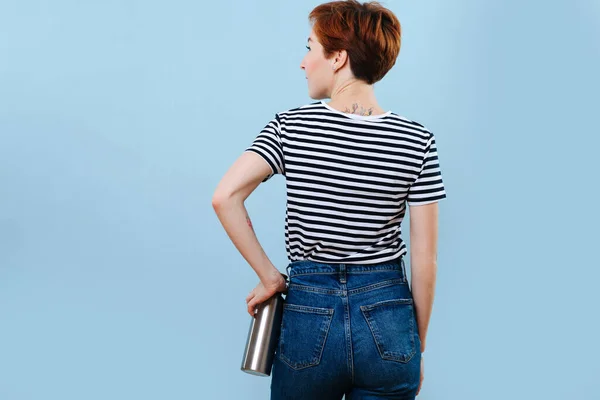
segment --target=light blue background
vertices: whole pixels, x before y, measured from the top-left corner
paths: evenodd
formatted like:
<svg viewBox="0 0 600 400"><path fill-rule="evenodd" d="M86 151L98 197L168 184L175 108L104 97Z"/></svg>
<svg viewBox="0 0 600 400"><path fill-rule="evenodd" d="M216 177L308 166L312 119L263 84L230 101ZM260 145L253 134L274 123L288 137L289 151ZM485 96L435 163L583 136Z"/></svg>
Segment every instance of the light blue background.
<svg viewBox="0 0 600 400"><path fill-rule="evenodd" d="M230 241L212 209L211 198L219 179L275 113L309 103L305 75L299 68L309 31L308 12L320 2L236 1L0 1L0 400L268 399L270 380L239 371L250 320L243 299L258 282L255 274ZM600 8L599 1L437 1L383 1L401 19L404 41L396 65L375 88L381 106L422 123L435 133L448 198L441 202L437 291L427 342L425 380L420 399L502 400L507 399L600 399L598 300L598 192ZM285 179L279 175L258 188L245 203L262 246L282 272L287 264L284 243ZM403 221L404 239L408 241L408 220Z"/></svg>

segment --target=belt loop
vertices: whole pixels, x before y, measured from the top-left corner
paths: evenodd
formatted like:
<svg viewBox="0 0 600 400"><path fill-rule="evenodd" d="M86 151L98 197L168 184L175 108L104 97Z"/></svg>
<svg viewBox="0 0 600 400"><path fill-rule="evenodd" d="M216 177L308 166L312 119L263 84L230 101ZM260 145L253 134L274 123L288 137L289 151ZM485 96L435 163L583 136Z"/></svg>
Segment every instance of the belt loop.
<svg viewBox="0 0 600 400"><path fill-rule="evenodd" d="M340 282L342 283L346 283L346 265L344 264L340 264Z"/></svg>
<svg viewBox="0 0 600 400"><path fill-rule="evenodd" d="M291 278L290 273L291 266L289 263L287 267L286 268L286 272L289 280Z"/></svg>
<svg viewBox="0 0 600 400"><path fill-rule="evenodd" d="M407 280L407 277L405 264L404 257L402 257L401 260L401 265L403 276L403 280L406 284Z"/></svg>

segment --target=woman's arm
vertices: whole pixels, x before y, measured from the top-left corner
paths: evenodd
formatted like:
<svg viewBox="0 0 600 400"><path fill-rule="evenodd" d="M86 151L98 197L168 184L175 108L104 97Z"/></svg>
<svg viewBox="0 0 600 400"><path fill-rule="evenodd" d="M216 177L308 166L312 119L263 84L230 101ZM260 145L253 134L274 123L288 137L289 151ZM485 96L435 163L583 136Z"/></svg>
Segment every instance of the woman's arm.
<svg viewBox="0 0 600 400"><path fill-rule="evenodd" d="M421 353L425 350L427 330L433 306L437 269L437 246L438 224L438 201L428 204L409 207L410 213L410 258L411 280L411 289L415 305L419 335L421 342Z"/></svg>
<svg viewBox="0 0 600 400"><path fill-rule="evenodd" d="M219 183L213 195L212 205L223 227L237 249L254 270L261 281L267 283L274 279L281 280L281 275L265 253L256 236L246 209L244 203L246 199L260 184L263 179L272 171L268 164L257 154L250 152L244 152L229 169Z"/></svg>

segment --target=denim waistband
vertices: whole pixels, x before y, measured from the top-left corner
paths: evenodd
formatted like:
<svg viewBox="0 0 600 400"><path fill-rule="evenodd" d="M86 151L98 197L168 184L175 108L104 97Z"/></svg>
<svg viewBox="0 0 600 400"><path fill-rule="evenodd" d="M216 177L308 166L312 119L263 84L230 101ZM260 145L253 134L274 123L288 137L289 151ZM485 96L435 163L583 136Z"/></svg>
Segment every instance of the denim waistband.
<svg viewBox="0 0 600 400"><path fill-rule="evenodd" d="M338 263L323 263L310 260L302 260L290 262L286 268L287 275L290 279L293 275L314 273L323 274L343 274L362 273L383 271L398 270L402 271L403 275L406 276L404 256L393 260L375 264L360 264Z"/></svg>

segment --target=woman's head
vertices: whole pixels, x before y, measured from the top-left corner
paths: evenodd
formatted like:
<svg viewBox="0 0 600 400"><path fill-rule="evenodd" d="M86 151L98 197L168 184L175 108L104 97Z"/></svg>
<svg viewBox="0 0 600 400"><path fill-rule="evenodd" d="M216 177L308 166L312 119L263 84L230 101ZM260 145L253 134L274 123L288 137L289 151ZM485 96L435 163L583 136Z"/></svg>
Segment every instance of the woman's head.
<svg viewBox="0 0 600 400"><path fill-rule="evenodd" d="M401 38L401 26L396 16L378 2L374 1L362 4L355 0L340 0L322 4L314 8L309 15L309 20L312 26L308 43L308 51L301 64L309 81L309 93L312 98L329 97L337 75L345 73L347 78L359 80L371 85L382 79L395 63L400 50Z"/></svg>

